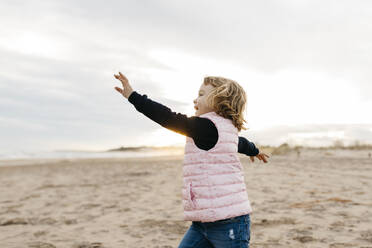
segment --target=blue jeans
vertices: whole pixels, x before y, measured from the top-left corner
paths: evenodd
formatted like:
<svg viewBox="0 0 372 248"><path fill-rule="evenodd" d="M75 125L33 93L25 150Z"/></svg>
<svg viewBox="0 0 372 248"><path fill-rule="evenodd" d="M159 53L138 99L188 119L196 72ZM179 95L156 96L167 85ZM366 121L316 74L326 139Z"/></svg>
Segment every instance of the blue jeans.
<svg viewBox="0 0 372 248"><path fill-rule="evenodd" d="M239 216L232 218L217 221L213 222L205 222L193 221L191 225L184 236L178 248L249 248L250 234L250 214Z"/></svg>

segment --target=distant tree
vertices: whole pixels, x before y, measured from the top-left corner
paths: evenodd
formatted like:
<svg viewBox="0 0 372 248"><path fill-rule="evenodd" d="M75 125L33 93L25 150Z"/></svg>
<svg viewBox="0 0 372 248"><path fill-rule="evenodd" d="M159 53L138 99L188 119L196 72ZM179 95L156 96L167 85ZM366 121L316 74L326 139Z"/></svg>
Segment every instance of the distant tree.
<svg viewBox="0 0 372 248"><path fill-rule="evenodd" d="M289 153L291 150L290 146L286 143L284 143L279 146L280 147L275 148L273 152L271 153L274 155L283 155Z"/></svg>
<svg viewBox="0 0 372 248"><path fill-rule="evenodd" d="M344 148L344 145L343 141L338 139L339 140L335 140L333 143L333 146L336 148Z"/></svg>

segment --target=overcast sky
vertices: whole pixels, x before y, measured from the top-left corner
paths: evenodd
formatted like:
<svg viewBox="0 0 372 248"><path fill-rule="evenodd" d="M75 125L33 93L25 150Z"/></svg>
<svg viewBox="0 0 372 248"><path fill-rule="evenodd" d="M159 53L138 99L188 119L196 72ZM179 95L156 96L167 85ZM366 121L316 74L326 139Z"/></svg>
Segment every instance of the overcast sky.
<svg viewBox="0 0 372 248"><path fill-rule="evenodd" d="M122 146L185 144L185 137L162 127L135 110L134 106L113 89L120 84L112 75L120 71L127 76L134 90L169 107L172 111L186 114L191 117L194 113L193 103L204 76L211 75L227 77L239 82L246 90L248 101L246 120L250 129L239 134L258 144L277 144L287 142L319 145L334 139L357 140L372 143L372 40L372 1L315 1L193 1L115 1L111 0L101 1L34 1L1 0L0 7L0 150L35 149L107 149Z"/></svg>

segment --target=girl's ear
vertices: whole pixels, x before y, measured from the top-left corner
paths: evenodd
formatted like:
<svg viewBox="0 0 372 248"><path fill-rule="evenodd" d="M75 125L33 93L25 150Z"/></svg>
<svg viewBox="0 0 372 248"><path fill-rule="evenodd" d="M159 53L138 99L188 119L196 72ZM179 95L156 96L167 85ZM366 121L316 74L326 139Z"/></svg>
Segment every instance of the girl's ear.
<svg viewBox="0 0 372 248"><path fill-rule="evenodd" d="M213 95L211 91L207 96L206 101L206 103L209 108L213 108L213 100L212 102L213 98Z"/></svg>

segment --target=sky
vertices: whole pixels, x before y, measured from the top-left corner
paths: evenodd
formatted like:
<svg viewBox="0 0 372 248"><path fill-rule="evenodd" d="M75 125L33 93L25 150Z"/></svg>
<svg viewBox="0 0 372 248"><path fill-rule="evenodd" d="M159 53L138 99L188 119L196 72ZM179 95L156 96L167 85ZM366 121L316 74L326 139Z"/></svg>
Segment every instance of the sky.
<svg viewBox="0 0 372 248"><path fill-rule="evenodd" d="M102 150L125 146L149 146L184 145L186 137L163 127L146 117L113 88L121 83L112 76L120 71L128 78L133 90L168 107L174 112L186 114L190 117L194 115L193 101L205 76L222 76L235 80L245 89L248 101L245 118L249 129L238 134L259 145L277 145L284 143L317 146L328 145L339 139L350 142L372 143L372 58L372 1L293 0L269 1L175 1L169 0L147 1L73 1L1 0L0 7L0 146L1 151L48 149Z"/></svg>

